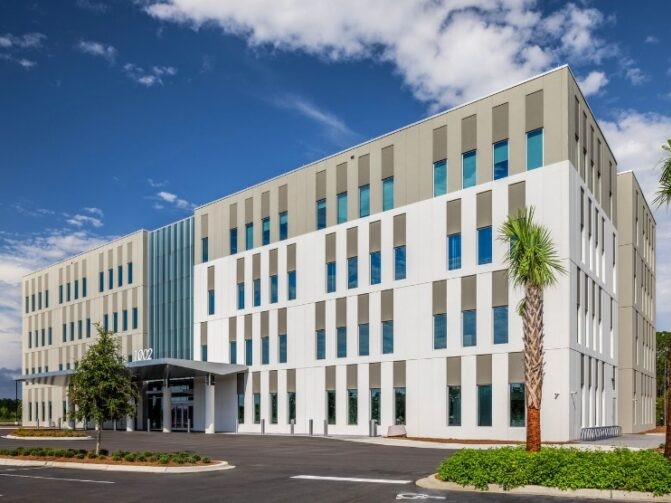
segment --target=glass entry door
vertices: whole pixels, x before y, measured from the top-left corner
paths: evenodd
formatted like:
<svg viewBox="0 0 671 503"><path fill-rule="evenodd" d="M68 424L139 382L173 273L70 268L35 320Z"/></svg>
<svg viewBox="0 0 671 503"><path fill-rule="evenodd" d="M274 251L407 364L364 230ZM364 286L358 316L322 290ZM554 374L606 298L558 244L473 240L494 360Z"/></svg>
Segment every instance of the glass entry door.
<svg viewBox="0 0 671 503"><path fill-rule="evenodd" d="M189 427L189 421L191 421L191 427L192 425L193 406L189 404L179 403L181 404L172 404L172 431L187 430Z"/></svg>

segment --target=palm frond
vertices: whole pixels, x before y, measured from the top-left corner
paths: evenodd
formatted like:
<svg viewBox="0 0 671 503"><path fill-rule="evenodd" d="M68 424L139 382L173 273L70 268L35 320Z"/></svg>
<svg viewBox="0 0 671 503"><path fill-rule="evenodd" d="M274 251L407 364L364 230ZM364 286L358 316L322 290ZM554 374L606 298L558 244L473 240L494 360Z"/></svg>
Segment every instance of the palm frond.
<svg viewBox="0 0 671 503"><path fill-rule="evenodd" d="M667 152L666 157L662 162L662 168L659 181L659 185L654 202L657 206L668 205L671 203L671 139L669 139L666 145L662 145L662 149Z"/></svg>

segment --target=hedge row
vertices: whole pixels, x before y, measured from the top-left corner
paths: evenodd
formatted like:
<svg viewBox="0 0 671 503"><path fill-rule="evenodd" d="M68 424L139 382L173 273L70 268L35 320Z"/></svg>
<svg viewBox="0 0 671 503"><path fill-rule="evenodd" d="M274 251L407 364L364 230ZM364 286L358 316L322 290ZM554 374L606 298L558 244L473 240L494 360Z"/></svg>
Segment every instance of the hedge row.
<svg viewBox="0 0 671 503"><path fill-rule="evenodd" d="M42 447L35 447L29 448L20 447L12 449L4 449L0 450L0 456L21 457L27 456L36 457L71 459L90 459L111 460L115 462L136 463L173 464L183 465L188 464L210 463L210 458L206 456L200 456L191 452L177 452L171 453L144 451L142 452L116 451L111 454L105 449L101 449L100 454L96 455L94 451L82 449L65 449Z"/></svg>
<svg viewBox="0 0 671 503"><path fill-rule="evenodd" d="M16 429L11 432L11 435L22 437L83 437L88 435L86 433L79 431L64 429Z"/></svg>

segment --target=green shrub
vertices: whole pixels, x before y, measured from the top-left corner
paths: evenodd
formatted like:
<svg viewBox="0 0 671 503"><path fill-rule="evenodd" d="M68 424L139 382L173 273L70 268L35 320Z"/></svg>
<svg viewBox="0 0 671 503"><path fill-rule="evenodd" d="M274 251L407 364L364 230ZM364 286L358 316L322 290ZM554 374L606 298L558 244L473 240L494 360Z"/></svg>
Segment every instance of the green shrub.
<svg viewBox="0 0 671 503"><path fill-rule="evenodd" d="M201 458L201 461L204 463L209 464L210 462L210 458L207 456L205 456Z"/></svg>
<svg viewBox="0 0 671 503"><path fill-rule="evenodd" d="M170 459L168 455L161 455L159 459L159 462L162 464L168 464Z"/></svg>
<svg viewBox="0 0 671 503"><path fill-rule="evenodd" d="M597 489L651 492L658 495L671 493L671 463L660 454L651 450L632 451L625 449L610 451L589 451L571 448L543 448L539 453L529 453L521 447L492 449L463 449L443 461L438 468L438 479L454 482L463 486L470 485L486 490L488 484L497 484L509 489L525 485L537 485L565 489L593 488Z"/></svg>
<svg viewBox="0 0 671 503"><path fill-rule="evenodd" d="M130 462L134 462L136 459L136 454L131 452L129 452L125 454L124 459L125 461Z"/></svg>
<svg viewBox="0 0 671 503"><path fill-rule="evenodd" d="M46 457L88 459L96 459L105 460L110 458L115 462L141 463L146 462L165 464L175 463L180 465L187 464L210 463L209 457L202 457L190 451L185 451L169 453L145 451L137 452L133 452L118 450L109 455L109 451L101 449L100 454L96 455L94 451L83 449L62 449L46 447L19 447L11 449L0 449L0 456L25 456Z"/></svg>
<svg viewBox="0 0 671 503"><path fill-rule="evenodd" d="M86 455L84 454L86 453L77 452L79 453L76 453L75 457L78 459L84 459Z"/></svg>

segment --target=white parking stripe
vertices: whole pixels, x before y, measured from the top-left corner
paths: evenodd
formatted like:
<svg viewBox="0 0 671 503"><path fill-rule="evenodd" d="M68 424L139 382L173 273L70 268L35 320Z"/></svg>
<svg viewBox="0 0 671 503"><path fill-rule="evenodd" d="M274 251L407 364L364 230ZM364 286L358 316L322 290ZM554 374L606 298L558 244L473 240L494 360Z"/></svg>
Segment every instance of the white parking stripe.
<svg viewBox="0 0 671 503"><path fill-rule="evenodd" d="M58 477L38 476L16 474L0 473L0 476L7 477L27 478L34 479L39 479L59 481L77 482L90 483L113 484L116 482L111 481L80 479L62 478Z"/></svg>
<svg viewBox="0 0 671 503"><path fill-rule="evenodd" d="M365 478L343 477L324 476L305 475L292 476L291 479L316 480L336 481L349 482L380 483L385 484L407 484L411 482L410 480L383 479Z"/></svg>

